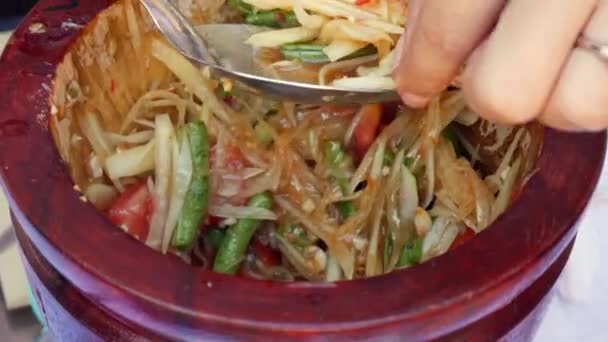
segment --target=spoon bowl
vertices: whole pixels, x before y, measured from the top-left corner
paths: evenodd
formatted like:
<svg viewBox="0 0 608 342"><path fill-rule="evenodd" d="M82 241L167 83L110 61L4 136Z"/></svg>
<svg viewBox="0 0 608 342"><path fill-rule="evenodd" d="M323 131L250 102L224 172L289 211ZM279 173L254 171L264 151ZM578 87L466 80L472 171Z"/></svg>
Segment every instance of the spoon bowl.
<svg viewBox="0 0 608 342"><path fill-rule="evenodd" d="M166 0L141 0L156 26L168 41L181 53L195 63L208 67L212 76L231 79L239 87L254 94L277 100L308 104L358 104L390 102L400 100L397 92L393 90L371 89L355 89L341 88L288 81L273 78L266 74L262 68L255 63L254 58L255 51L253 47L245 43L250 36L266 29L257 26L236 24L212 24L193 27L185 17L170 3Z"/></svg>

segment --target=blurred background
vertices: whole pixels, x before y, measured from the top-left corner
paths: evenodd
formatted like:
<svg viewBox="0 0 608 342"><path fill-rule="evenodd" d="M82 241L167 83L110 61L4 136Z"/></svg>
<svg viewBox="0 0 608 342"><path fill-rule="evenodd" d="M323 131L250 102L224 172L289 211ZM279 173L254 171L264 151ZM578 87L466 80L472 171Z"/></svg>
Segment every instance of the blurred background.
<svg viewBox="0 0 608 342"><path fill-rule="evenodd" d="M28 12L38 0L2 0L0 3L0 16L13 16L22 15Z"/></svg>
<svg viewBox="0 0 608 342"><path fill-rule="evenodd" d="M0 288L2 292L0 299L0 341L13 342L29 342L41 339L42 327L38 322L29 305L27 294L27 284L20 260L15 238L10 223L8 212L8 203L0 190ZM38 0L0 0L0 52L4 49L12 31L18 24L21 19L33 6Z"/></svg>

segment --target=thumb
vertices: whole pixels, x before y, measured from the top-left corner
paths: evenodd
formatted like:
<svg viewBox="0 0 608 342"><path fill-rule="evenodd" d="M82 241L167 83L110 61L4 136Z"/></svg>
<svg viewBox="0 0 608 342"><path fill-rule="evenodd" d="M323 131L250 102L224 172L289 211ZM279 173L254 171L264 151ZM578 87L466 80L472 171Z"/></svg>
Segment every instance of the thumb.
<svg viewBox="0 0 608 342"><path fill-rule="evenodd" d="M410 2L409 14L406 31L396 48L396 67L392 73L397 85L397 89L405 103L413 107L422 107L426 105L431 97L443 91L453 78L469 55L491 29L505 3L505 0L462 0L456 1L434 0L419 0Z"/></svg>

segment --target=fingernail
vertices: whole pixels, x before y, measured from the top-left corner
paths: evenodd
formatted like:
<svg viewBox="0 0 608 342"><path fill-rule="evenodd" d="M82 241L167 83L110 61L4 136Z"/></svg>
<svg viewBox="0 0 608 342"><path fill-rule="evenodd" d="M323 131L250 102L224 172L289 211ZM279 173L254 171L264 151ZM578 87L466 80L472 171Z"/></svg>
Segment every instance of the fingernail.
<svg viewBox="0 0 608 342"><path fill-rule="evenodd" d="M400 95L405 104L411 106L409 107L420 108L425 107L429 102L429 98L411 93L407 92L401 92Z"/></svg>
<svg viewBox="0 0 608 342"><path fill-rule="evenodd" d="M399 39L395 47L395 55L393 60L393 64L391 69L391 73L395 72L395 71L398 67L401 61L404 50L406 37L406 34L403 34Z"/></svg>

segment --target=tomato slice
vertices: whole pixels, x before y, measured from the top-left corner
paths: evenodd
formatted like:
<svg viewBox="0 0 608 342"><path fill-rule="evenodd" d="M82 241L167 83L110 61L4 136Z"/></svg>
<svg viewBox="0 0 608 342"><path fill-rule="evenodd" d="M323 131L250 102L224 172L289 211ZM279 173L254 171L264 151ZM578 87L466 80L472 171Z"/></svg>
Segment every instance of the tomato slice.
<svg viewBox="0 0 608 342"><path fill-rule="evenodd" d="M153 201L146 182L144 181L130 187L116 199L109 210L108 215L111 222L127 231L131 235L141 240L146 240L148 233L150 216L153 210Z"/></svg>
<svg viewBox="0 0 608 342"><path fill-rule="evenodd" d="M223 219L222 218L210 215L207 215L203 221L203 227L210 227L217 226L221 223Z"/></svg>
<svg viewBox="0 0 608 342"><path fill-rule="evenodd" d="M267 268L279 266L281 265L280 255L269 247L261 243L261 242L254 238L250 245L250 250L259 261ZM243 262L236 275L243 278L254 279L259 279L249 267L247 266L246 262Z"/></svg>
<svg viewBox="0 0 608 342"><path fill-rule="evenodd" d="M259 241L257 239L253 239L251 243L250 247L256 258L260 261L267 267L275 267L280 265L281 261L279 255L269 247L263 244Z"/></svg>
<svg viewBox="0 0 608 342"><path fill-rule="evenodd" d="M247 161L239 148L234 145L230 144L225 146L223 163L220 165L217 159L217 145L213 146L210 151L209 158L209 162L211 170L220 170L224 173L236 173L243 169L247 166ZM220 224L224 219L212 216L207 216L203 222L203 227L216 226ZM229 200L230 204L239 206L245 204L248 199L235 196L235 197ZM213 176L211 186L212 195L217 195L216 194L217 189L221 188L222 184L215 184ZM214 197L212 196L212 202Z"/></svg>
<svg viewBox="0 0 608 342"><path fill-rule="evenodd" d="M452 250L462 245L471 239L475 236L475 232L471 229L467 227L464 232L459 235L454 241L448 250Z"/></svg>
<svg viewBox="0 0 608 342"><path fill-rule="evenodd" d="M370 104L364 106L361 108L362 114L360 121L354 131L353 136L354 148L356 153L359 158L362 158L373 143L377 136L382 114L382 106L378 104Z"/></svg>
<svg viewBox="0 0 608 342"><path fill-rule="evenodd" d="M211 148L209 157L210 165L212 169L222 169L226 170L230 172L234 172L238 171L242 169L246 166L246 160L241 151L237 146L230 144L225 147L225 152L224 161L223 165L218 165L218 162L216 160L216 153L217 147L215 146Z"/></svg>

